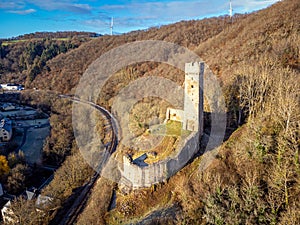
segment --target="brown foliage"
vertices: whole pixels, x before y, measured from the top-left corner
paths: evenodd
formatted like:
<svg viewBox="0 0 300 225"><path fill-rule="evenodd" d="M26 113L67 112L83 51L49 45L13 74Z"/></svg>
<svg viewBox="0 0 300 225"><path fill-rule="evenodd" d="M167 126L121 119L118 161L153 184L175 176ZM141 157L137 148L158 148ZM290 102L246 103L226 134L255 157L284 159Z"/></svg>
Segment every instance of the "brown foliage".
<svg viewBox="0 0 300 225"><path fill-rule="evenodd" d="M51 69L40 74L33 84L35 86L55 90L61 93L69 93L73 91L81 76L90 63L98 57L113 48L123 44L139 40L162 40L174 42L195 50L227 86L228 110L242 110L245 116L250 116L247 123L233 134L221 147L217 158L204 173L197 171L198 162L194 162L170 179L169 183L156 188L136 191L127 196L118 196L117 210L107 215L117 218L141 216L162 204L179 202L183 210L182 223L233 224L299 224L299 198L300 194L299 163L299 60L300 3L296 0L285 0L277 3L272 7L244 16L237 17L232 24L223 17L195 21L183 22L139 32L134 32L118 36L104 36L84 44L77 49L58 56L46 64ZM104 91L104 98L100 98L99 102L107 107L111 104L111 100L120 89L130 81L139 77L158 73L162 76L170 77L181 85L184 74L177 76L163 65L154 63L141 63L124 69L115 75ZM86 177L74 165L76 155L70 157L57 173L47 191L65 200L71 193L73 189L81 185ZM70 119L56 113L51 119L53 124L60 124L62 119L68 122L57 126L49 141L51 148L60 155L60 150L69 152L70 145L60 140L60 130L69 134ZM93 216L92 222L99 222L97 217L103 216L107 202L107 195L99 213L95 208L97 201L92 201L82 217ZM52 146L57 144L57 148Z"/></svg>

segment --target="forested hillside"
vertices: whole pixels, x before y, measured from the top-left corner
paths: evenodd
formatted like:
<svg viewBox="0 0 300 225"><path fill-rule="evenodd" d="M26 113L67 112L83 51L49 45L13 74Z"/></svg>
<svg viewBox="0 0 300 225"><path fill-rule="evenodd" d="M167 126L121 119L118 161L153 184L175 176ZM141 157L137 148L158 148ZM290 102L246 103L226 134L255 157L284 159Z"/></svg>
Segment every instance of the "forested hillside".
<svg viewBox="0 0 300 225"><path fill-rule="evenodd" d="M37 34L31 38L27 37L23 39L11 41L0 41L0 82L14 82L21 83L29 87L36 76L51 69L47 66L47 62L52 59L61 54L67 53L69 50L78 48L82 43L91 39L88 35L76 36L74 33L73 36L62 38L53 38L57 36L59 37L63 34L67 35L63 31L61 35L57 34L52 35L43 33Z"/></svg>
<svg viewBox="0 0 300 225"><path fill-rule="evenodd" d="M140 190L123 197L119 195L116 209L107 214L106 209L110 199L110 195L105 198L104 194L96 190L90 204L82 215L79 224L83 224L87 221L93 224L101 223L114 224L121 224L125 221L135 223L139 221L143 224L152 224L142 219L135 219L147 216L151 218L152 223L165 224L300 224L300 206L299 133L300 117L299 96L300 54L299 50L300 36L300 3L295 0L287 0L276 4L270 8L241 17L207 40L200 41L197 47L186 46L195 50L198 55L205 60L222 81L230 120L228 124L239 127L220 148L216 159L207 170L203 172L197 170L201 157L197 159L172 178L165 184L156 186L149 190ZM112 187L108 182L100 181L97 189ZM245 124L239 124L239 115L246 119ZM172 210L176 210L177 218L172 214ZM165 68L163 64L157 67Z"/></svg>
<svg viewBox="0 0 300 225"><path fill-rule="evenodd" d="M92 32L86 32L68 31L58 31L56 32L38 32L27 34L22 35L15 37L7 39L3 39L4 41L17 40L38 39L37 38L41 39L46 38L52 38L58 39L58 38L62 39L62 38L85 37L85 38L101 36L97 34Z"/></svg>
<svg viewBox="0 0 300 225"><path fill-rule="evenodd" d="M33 81L33 85L42 88L50 84L52 85L46 89L51 89L60 92L69 93L76 85L80 77L89 65L102 54L114 48L130 42L142 40L162 40L176 43L189 48L193 49L202 42L214 36L230 25L230 21L228 17L220 17L216 18L205 19L200 21L190 21L180 22L172 25L164 26L160 28L152 28L147 31L140 31L118 36L103 36L97 39L91 41L81 46L80 48L65 55L60 55L47 64L50 70L41 74L37 80ZM241 19L245 16L237 16L236 21Z"/></svg>
<svg viewBox="0 0 300 225"><path fill-rule="evenodd" d="M289 224L300 224L300 160L299 156L300 98L300 2L296 0L284 0L266 9L246 15L237 15L231 22L227 16L194 21L186 21L145 31L138 31L118 36L103 36L82 44L77 48L57 55L45 63L42 70L31 78L29 73L32 63L26 69L20 70L18 61L12 61L13 67L7 66L2 76L10 80L14 71L19 71L14 79L27 82L27 87L38 87L44 90L52 90L58 93L73 93L81 76L89 65L102 54L117 46L139 40L162 40L176 43L195 51L210 67L221 81L228 113L228 130L231 135L220 147L217 157L206 171L197 170L203 157L197 157L181 171L164 183L156 185L148 189L137 190L125 195L120 192L116 184L103 178L99 180L87 206L81 215L77 224ZM22 101L39 106L47 106L51 116L52 130L44 149L44 153L50 161L62 159L69 155L56 174L51 184L43 192L54 197L57 211L47 214L54 225L64 213L64 209L73 201L78 189L89 177L92 172L82 159L71 132L71 106L64 101L50 97L46 92L33 94L29 91L24 94ZM144 76L157 75L167 77L182 85L184 74L175 77L170 67L157 63L143 63L125 68L113 77L105 90L106 99L98 101L108 109L116 92L131 80ZM116 209L108 211L113 188L117 193Z"/></svg>

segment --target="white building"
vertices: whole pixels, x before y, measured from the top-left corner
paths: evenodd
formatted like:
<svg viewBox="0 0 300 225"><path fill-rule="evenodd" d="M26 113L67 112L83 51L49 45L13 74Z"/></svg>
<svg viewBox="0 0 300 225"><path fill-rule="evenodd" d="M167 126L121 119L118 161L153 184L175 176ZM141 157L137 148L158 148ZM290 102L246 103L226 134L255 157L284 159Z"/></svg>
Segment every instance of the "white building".
<svg viewBox="0 0 300 225"><path fill-rule="evenodd" d="M16 216L11 208L11 201L8 201L3 207L1 210L1 212L4 224L5 223L14 224L18 223L18 220Z"/></svg>
<svg viewBox="0 0 300 225"><path fill-rule="evenodd" d="M2 119L0 122L0 142L2 141L7 142L11 140L12 136L12 122L10 120L6 119Z"/></svg>
<svg viewBox="0 0 300 225"><path fill-rule="evenodd" d="M26 191L26 195L24 196L27 200L31 200L35 199L36 200L35 203L36 211L40 213L44 213L45 210L52 210L55 209L50 207L53 207L53 198L47 196L39 195L37 197L37 194L33 192L29 191ZM1 212L4 223L13 224L19 224L19 220L15 214L11 207L11 201L8 201L3 207L1 210Z"/></svg>
<svg viewBox="0 0 300 225"><path fill-rule="evenodd" d="M18 84L2 84L0 85L3 90L13 91L17 91L24 90L24 87L22 85Z"/></svg>
<svg viewBox="0 0 300 225"><path fill-rule="evenodd" d="M53 198L47 196L41 195L40 194L37 198L35 205L36 205L36 210L39 212L43 212L53 208Z"/></svg>

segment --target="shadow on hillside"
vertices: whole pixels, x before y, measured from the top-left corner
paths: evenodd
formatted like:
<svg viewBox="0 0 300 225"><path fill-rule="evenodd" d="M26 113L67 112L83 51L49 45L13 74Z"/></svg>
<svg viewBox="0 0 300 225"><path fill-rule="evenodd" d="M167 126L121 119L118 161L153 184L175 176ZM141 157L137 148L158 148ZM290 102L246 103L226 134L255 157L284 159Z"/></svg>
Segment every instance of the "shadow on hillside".
<svg viewBox="0 0 300 225"><path fill-rule="evenodd" d="M67 216L70 209L73 205L76 200L83 190L85 186L84 184L83 186L73 189L72 195L68 197L68 198L61 206L56 212L54 217L53 218L49 223L49 225L56 225L61 223L62 219L63 219Z"/></svg>
<svg viewBox="0 0 300 225"><path fill-rule="evenodd" d="M225 133L218 137L216 143L212 143L213 141L209 139L213 138L211 139L215 138L211 136L212 134L212 116L216 116L209 112L204 112L204 130L203 135L201 138L201 142L199 148L199 150L191 160L191 162L196 158L202 155L206 152L209 152L220 146L220 144L221 144L228 140L232 134L239 126L239 125L236 119L236 115L232 112L228 112L226 115L226 124ZM245 121L243 117L241 123L244 123ZM223 130L225 128L219 128Z"/></svg>

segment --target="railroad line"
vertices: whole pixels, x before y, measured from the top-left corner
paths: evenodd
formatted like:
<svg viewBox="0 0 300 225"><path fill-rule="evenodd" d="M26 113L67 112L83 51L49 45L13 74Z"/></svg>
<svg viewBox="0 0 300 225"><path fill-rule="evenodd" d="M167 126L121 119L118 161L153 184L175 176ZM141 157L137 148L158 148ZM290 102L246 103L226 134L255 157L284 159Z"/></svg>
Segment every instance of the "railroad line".
<svg viewBox="0 0 300 225"><path fill-rule="evenodd" d="M99 170L103 168L99 168L94 174L90 181L86 184L78 197L70 208L66 214L64 218L58 225L73 225L76 221L79 215L84 209L95 185L97 181L100 176ZM81 100L77 98L67 95L60 95L61 98L65 98L78 103L86 104L100 111L103 116L107 119L112 130L112 139L108 148L104 153L104 157L100 166L104 166L111 155L115 150L118 144L117 128L117 124L116 119L112 116L110 112L104 108L92 102Z"/></svg>

